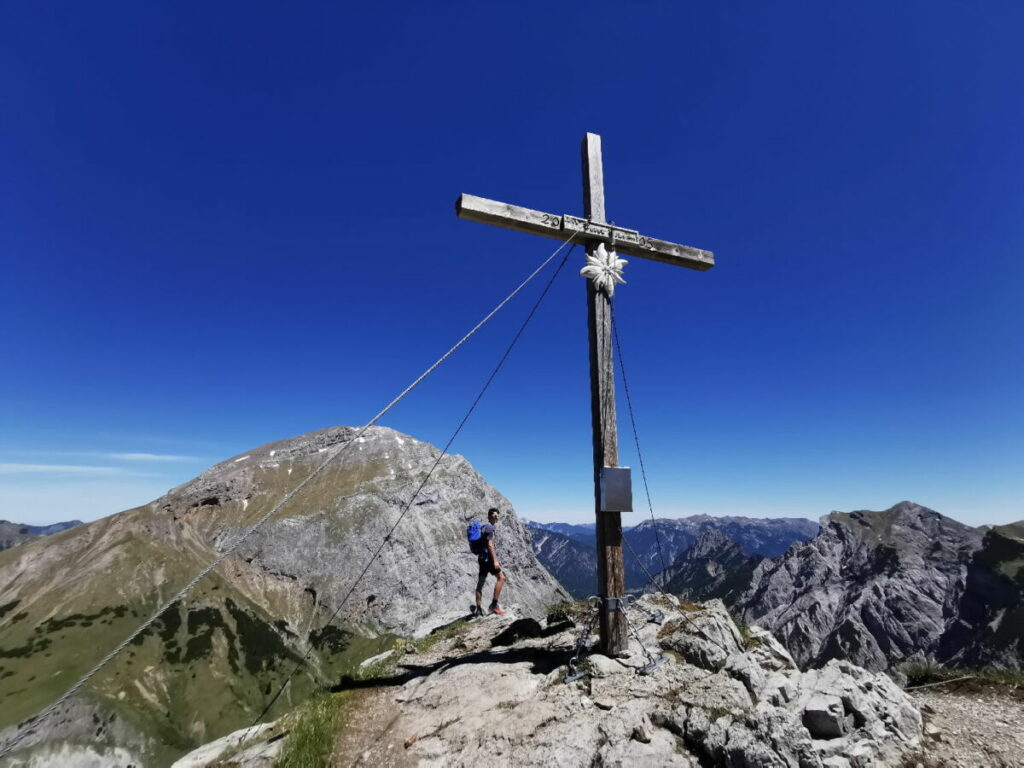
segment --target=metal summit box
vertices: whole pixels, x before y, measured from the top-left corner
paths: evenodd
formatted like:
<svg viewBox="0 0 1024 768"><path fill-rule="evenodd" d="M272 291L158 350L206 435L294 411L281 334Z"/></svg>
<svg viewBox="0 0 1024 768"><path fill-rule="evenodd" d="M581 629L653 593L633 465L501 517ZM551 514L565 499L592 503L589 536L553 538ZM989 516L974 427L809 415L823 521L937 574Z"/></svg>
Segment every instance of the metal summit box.
<svg viewBox="0 0 1024 768"><path fill-rule="evenodd" d="M631 471L629 467L610 467L606 466L601 468L600 485L600 506L602 512L632 512Z"/></svg>

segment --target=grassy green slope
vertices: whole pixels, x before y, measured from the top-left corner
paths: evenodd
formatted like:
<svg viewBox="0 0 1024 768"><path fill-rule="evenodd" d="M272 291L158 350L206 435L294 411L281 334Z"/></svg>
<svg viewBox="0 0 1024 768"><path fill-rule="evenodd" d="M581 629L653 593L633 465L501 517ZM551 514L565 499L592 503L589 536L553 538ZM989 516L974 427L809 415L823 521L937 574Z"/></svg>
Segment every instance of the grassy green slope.
<svg viewBox="0 0 1024 768"><path fill-rule="evenodd" d="M88 685L89 696L155 740L158 763L252 722L302 655L304 640L311 642L315 650L278 704L277 713L306 698L316 687L315 681L330 682L352 672L360 660L380 652L393 642L391 637L362 632L357 628L320 628L305 632L281 619L274 619L215 574L194 593L187 605L176 603ZM12 624L0 639L0 727L17 723L49 704L110 649L117 645L150 613L152 605L114 603L34 623L27 615Z"/></svg>
<svg viewBox="0 0 1024 768"><path fill-rule="evenodd" d="M266 583L266 578L247 571L244 563L230 558L197 586L183 604L175 604L88 684L85 694L101 712L115 713L151 739L150 757L158 764L253 721L311 643L313 652L271 714L279 713L307 697L316 687L316 681L330 683L351 672L360 661L388 647L394 640L366 626L322 627L327 609L297 588ZM15 574L0 592L0 729L20 722L51 703L219 553L207 543L215 530L239 531L255 520L294 483L285 466L260 470L249 497L170 509L154 503L0 553L0 571ZM314 510L330 509L334 498L383 471L381 466L362 466L351 472L334 472L311 486L306 502L282 513L278 518L301 518ZM340 543L359 519L336 517L330 534ZM296 480L308 468L296 466Z"/></svg>

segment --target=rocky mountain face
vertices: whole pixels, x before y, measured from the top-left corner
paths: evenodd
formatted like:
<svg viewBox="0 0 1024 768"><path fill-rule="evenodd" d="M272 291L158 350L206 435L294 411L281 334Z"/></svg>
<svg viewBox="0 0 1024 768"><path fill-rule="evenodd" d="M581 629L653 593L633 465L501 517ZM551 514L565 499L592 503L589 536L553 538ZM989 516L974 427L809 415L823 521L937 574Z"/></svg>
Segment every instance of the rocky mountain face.
<svg viewBox="0 0 1024 768"><path fill-rule="evenodd" d="M683 552L691 547L701 534L709 530L718 530L749 554L773 557L783 554L791 544L808 540L818 534L820 524L804 518L752 518L736 516L715 517L706 515L698 515L673 520L669 519L646 520L633 527L627 535L646 567L654 573L662 568L656 542L660 535L666 561L670 564Z"/></svg>
<svg viewBox="0 0 1024 768"><path fill-rule="evenodd" d="M82 524L79 520L68 521L44 526L36 526L16 523L0 520L0 551L14 547L42 536L47 536L56 534Z"/></svg>
<svg viewBox="0 0 1024 768"><path fill-rule="evenodd" d="M794 542L806 541L818 533L819 523L801 518L779 518L715 517L700 515L677 519L644 520L634 526L622 528L629 546L623 551L627 590L640 590L651 586L651 579L692 546L701 534L709 530L719 530L750 554L770 557L780 555ZM547 560L547 553L538 549L535 542L535 552L542 563L565 584L564 578L571 578L574 584L588 585L582 590L587 595L592 594L596 580L596 556L590 566L582 558L569 559L567 546L557 549L561 561ZM581 551L595 552L596 537L594 524L530 523L531 531L543 530L567 536L582 545ZM580 568L589 568L584 575Z"/></svg>
<svg viewBox="0 0 1024 768"><path fill-rule="evenodd" d="M969 666L994 666L1008 668L1024 668L1024 522L992 527L984 533L980 549L975 552L967 566L963 590L956 608L955 620L949 623L940 640L936 657L950 663Z"/></svg>
<svg viewBox="0 0 1024 768"><path fill-rule="evenodd" d="M1021 525L996 527L984 533L914 503L904 502L884 511L835 512L823 518L821 534L806 543L793 547L781 558L763 561L754 571L750 586L734 605L746 621L769 628L803 665L817 665L834 658L843 658L877 671L895 667L906 661L925 660L963 664L996 663L1019 667L1024 661L1024 616L1022 612L1024 545Z"/></svg>
<svg viewBox="0 0 1024 768"><path fill-rule="evenodd" d="M623 533L639 557L625 550L627 587L652 589L644 568L658 574L660 566L655 527L671 565L657 580L658 587L693 600L721 598L748 621L769 628L788 646L803 666L814 666L831 659L848 659L874 670L893 669L908 661L931 661L960 666L1024 667L1024 523L976 529L909 501L883 511L834 512L815 524L810 521L696 517L642 522ZM594 551L593 525L544 524L550 529L560 525L582 548L552 546L549 538L558 534L544 532L545 547L537 549L536 524L531 524L539 559L561 580L573 579L577 595L590 594L597 566L585 556ZM549 552L557 552L557 563L549 559Z"/></svg>
<svg viewBox="0 0 1024 768"><path fill-rule="evenodd" d="M751 768L844 768L900 765L921 743L922 719L912 702L886 675L872 673L845 662L832 662L817 670L800 673L791 657L767 632L753 631L744 638L720 601L688 606L666 595L647 595L627 613L638 630L624 659L593 653L582 661L583 678L566 684L566 664L579 635L577 623L586 617L551 617L545 622L494 617L446 628L433 646L416 653L393 653L382 659L370 684L381 686L347 710L344 727L332 749L333 764L453 766L506 765L545 768L552 766L652 766ZM231 760L242 768L268 765L288 744L293 725L284 719L240 744L238 737L208 746L182 759L176 768L215 766L231 751ZM667 659L647 676L637 673L651 655ZM646 614L661 610L666 621L660 625L646 621Z"/></svg>
<svg viewBox="0 0 1024 768"><path fill-rule="evenodd" d="M702 533L691 547L684 552L659 577L659 584L663 585L664 591L692 601L703 601L718 598L730 605L749 587L754 570L764 558L758 555L748 556L740 545L730 539L719 529L709 528Z"/></svg>
<svg viewBox="0 0 1024 768"><path fill-rule="evenodd" d="M544 566L575 599L583 599L595 593L597 578L597 564L595 547L589 547L577 540L551 530L535 527L531 524L529 529L532 537L532 548L538 559Z"/></svg>
<svg viewBox="0 0 1024 768"><path fill-rule="evenodd" d="M353 428L339 427L265 445L220 463L150 504L0 552L0 730L0 744L21 720L43 708L140 624L160 604L216 558L340 444L349 443L344 454L271 517L268 522L112 662L60 714L37 726L15 754L29 765L120 761L162 766L193 747L253 721L296 663L300 669L277 706L292 707L319 686L351 672L361 661L392 645L396 635L420 634L449 616L467 612L478 568L465 540L465 522L494 505L506 511L495 539L509 580L504 603L521 614L542 615L549 604L568 597L532 554L529 534L506 500L460 456L445 457L416 498L411 497L440 453L432 446L385 428L372 428L356 441ZM328 619L382 542L385 547L331 624ZM390 540L384 538L407 505L409 512Z"/></svg>
<svg viewBox="0 0 1024 768"><path fill-rule="evenodd" d="M652 577L657 577L658 573L673 562L680 554L690 548L699 535L699 528L690 524L690 517L678 520L659 519L643 521L623 534L627 544L624 548L624 570L627 590L641 590L652 586Z"/></svg>

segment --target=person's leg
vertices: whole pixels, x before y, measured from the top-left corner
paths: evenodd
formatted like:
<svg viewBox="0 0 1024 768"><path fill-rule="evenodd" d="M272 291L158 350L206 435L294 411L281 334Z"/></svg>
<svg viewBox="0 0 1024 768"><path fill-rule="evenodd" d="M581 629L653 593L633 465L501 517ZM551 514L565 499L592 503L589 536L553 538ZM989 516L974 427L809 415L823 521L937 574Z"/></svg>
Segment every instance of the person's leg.
<svg viewBox="0 0 1024 768"><path fill-rule="evenodd" d="M498 573L493 595L492 605L496 605L498 603L502 589L506 579L505 573L502 571Z"/></svg>
<svg viewBox="0 0 1024 768"><path fill-rule="evenodd" d="M482 605L481 607L483 589L489 570L486 563L482 562L480 564L478 580L475 593L475 603L477 611L477 614L482 614Z"/></svg>

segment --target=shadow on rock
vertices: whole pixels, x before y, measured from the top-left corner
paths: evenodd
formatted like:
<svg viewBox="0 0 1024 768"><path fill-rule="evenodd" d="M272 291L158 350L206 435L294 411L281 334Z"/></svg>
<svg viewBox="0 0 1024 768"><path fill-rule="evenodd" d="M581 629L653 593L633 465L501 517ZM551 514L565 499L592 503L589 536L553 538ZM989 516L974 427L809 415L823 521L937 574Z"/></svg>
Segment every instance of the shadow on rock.
<svg viewBox="0 0 1024 768"><path fill-rule="evenodd" d="M524 648L505 651L493 650L486 650L422 665L404 663L399 665L404 671L391 676L385 676L363 679L356 679L346 675L335 685L328 689L334 693L343 691L381 687L398 687L414 679L428 676L436 672L469 664L485 664L490 663L513 664L529 663L531 673L538 675L547 675L567 663L569 655L567 651L562 649L543 649Z"/></svg>

